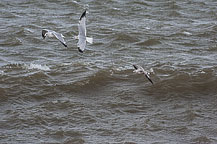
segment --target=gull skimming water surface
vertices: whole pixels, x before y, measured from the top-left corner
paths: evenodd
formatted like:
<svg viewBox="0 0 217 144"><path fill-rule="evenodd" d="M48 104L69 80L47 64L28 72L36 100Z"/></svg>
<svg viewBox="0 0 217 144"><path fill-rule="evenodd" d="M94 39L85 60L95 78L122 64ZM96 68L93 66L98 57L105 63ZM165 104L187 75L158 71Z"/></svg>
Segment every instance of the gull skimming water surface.
<svg viewBox="0 0 217 144"><path fill-rule="evenodd" d="M150 76L150 73L144 70L141 66L137 65L133 65L135 69L133 72L140 74L144 74L147 79L153 84L153 81L151 80L149 74Z"/></svg>

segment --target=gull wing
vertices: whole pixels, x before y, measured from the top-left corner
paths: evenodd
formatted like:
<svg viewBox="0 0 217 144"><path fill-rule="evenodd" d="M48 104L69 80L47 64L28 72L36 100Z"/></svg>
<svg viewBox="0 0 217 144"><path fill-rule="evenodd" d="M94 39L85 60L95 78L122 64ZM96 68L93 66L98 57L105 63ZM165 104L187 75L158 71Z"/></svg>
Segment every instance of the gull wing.
<svg viewBox="0 0 217 144"><path fill-rule="evenodd" d="M65 40L63 39L63 35L59 33L53 31L54 36L66 47L67 47Z"/></svg>
<svg viewBox="0 0 217 144"><path fill-rule="evenodd" d="M86 9L82 14L79 20L82 20L82 18L86 17Z"/></svg>
<svg viewBox="0 0 217 144"><path fill-rule="evenodd" d="M137 65L133 65L135 69L135 71L136 71L144 73L145 77L153 84L153 81L149 78L151 77L147 74L149 73L145 71L141 66Z"/></svg>
<svg viewBox="0 0 217 144"><path fill-rule="evenodd" d="M137 71L138 67L139 66L134 65L133 66Z"/></svg>
<svg viewBox="0 0 217 144"><path fill-rule="evenodd" d="M78 44L77 44L79 52L83 53L84 50L86 46L86 37L81 36L77 37L79 38Z"/></svg>
<svg viewBox="0 0 217 144"><path fill-rule="evenodd" d="M145 74L145 76L153 85L153 81L150 79L149 75Z"/></svg>
<svg viewBox="0 0 217 144"><path fill-rule="evenodd" d="M79 35L84 36L86 36L86 9L81 16L79 22L78 28L79 30Z"/></svg>
<svg viewBox="0 0 217 144"><path fill-rule="evenodd" d="M144 74L144 69L139 65L133 65L135 69L143 72Z"/></svg>
<svg viewBox="0 0 217 144"><path fill-rule="evenodd" d="M141 74L141 73L145 73L144 69L140 66L138 65L133 65L135 69L134 72Z"/></svg>

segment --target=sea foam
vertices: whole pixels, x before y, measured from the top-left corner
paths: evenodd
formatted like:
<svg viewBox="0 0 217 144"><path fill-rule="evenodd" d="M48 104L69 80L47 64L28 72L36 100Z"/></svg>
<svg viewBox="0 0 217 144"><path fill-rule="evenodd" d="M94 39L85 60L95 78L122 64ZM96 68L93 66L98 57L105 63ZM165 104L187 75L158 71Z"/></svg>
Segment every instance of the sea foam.
<svg viewBox="0 0 217 144"><path fill-rule="evenodd" d="M48 66L39 64L33 64L31 63L30 65L26 65L24 66L28 69L36 69L44 71L50 71L50 68Z"/></svg>

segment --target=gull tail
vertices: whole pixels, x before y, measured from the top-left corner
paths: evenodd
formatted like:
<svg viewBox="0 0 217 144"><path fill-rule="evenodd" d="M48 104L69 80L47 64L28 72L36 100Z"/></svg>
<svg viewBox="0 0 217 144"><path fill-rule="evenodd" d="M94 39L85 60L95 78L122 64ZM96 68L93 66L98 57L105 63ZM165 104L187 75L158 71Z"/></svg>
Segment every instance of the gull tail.
<svg viewBox="0 0 217 144"><path fill-rule="evenodd" d="M86 38L87 42L90 42L88 43L93 44L93 38L87 37Z"/></svg>

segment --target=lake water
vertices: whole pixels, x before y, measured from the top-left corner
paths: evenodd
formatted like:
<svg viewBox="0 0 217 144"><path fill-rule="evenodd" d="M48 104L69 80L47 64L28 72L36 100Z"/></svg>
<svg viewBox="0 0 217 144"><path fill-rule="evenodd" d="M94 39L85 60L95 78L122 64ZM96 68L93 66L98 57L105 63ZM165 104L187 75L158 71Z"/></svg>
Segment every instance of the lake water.
<svg viewBox="0 0 217 144"><path fill-rule="evenodd" d="M191 143L212 144L217 143L217 5L216 0L183 0L179 1L153 0L81 0L1 0L0 5L0 117L0 143L15 144L19 143L72 144L97 144L140 144ZM85 53L78 53L77 42L73 37L78 34L78 19L85 9L87 9L87 36L94 38L94 44L87 44ZM41 35L41 29L51 29L63 34L68 47L64 47L58 40L50 38L44 40ZM153 85L142 75L133 73L133 64L141 65L147 71L153 70L150 76L154 83Z"/></svg>

